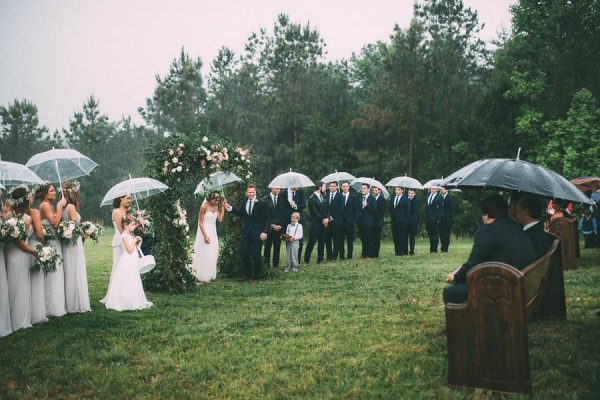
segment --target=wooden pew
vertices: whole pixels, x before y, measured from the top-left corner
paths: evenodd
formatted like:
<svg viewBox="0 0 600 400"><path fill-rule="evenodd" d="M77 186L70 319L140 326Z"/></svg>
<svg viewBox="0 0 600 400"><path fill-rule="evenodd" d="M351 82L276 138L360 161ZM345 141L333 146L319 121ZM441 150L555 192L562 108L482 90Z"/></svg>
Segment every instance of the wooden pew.
<svg viewBox="0 0 600 400"><path fill-rule="evenodd" d="M564 270L569 270L576 269L576 250L575 235L573 229L573 222L567 218L562 217L549 221L549 231L559 237L561 241L562 263Z"/></svg>
<svg viewBox="0 0 600 400"><path fill-rule="evenodd" d="M467 274L468 296L467 304L449 304L445 305L447 333L448 359L448 387L479 388L490 389L497 392L531 393L531 387L528 350L527 320L541 306L548 281L548 275L554 258L561 253L555 252L561 242L556 238L551 249L542 257L532 264L520 271L512 266L498 262L488 262L477 265Z"/></svg>

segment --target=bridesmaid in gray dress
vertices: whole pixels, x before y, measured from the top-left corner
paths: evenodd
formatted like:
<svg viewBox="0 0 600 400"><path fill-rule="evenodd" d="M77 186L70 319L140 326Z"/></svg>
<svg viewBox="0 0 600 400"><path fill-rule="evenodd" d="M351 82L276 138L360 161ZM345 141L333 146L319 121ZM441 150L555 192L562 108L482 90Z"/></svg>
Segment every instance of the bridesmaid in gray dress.
<svg viewBox="0 0 600 400"><path fill-rule="evenodd" d="M68 242L63 242L62 249L64 263L65 285L66 308L68 313L83 312L91 311L89 298L85 256L83 246L82 237L79 237L75 244ZM62 212L62 219L80 222L80 217L77 212L80 203L79 196L79 183L75 182L65 182L63 185L63 193L67 203L66 207Z"/></svg>
<svg viewBox="0 0 600 400"><path fill-rule="evenodd" d="M30 274L29 269L31 265L31 258L36 256L36 251L29 246L26 241L14 240L7 245L5 262L7 267L7 277L11 322L13 332L25 328L31 327L31 297ZM31 218L28 214L31 197L31 195L27 189L20 187L16 187L11 194L11 198L14 215L25 222L28 237L34 232L31 223Z"/></svg>
<svg viewBox="0 0 600 400"><path fill-rule="evenodd" d="M65 291L64 285L65 283L63 262L59 261L56 266L56 271L46 274L44 278L44 282L46 313L49 316L61 316L66 314ZM39 207L42 222L46 221L50 225L54 239L50 239L48 243L53 244L62 260L62 253L61 242L56 236L56 228L61 223L62 211L66 204L66 200L63 198L57 204L56 213L51 203L56 197L57 193L53 185L49 183L40 187L36 193L36 197L42 199Z"/></svg>
<svg viewBox="0 0 600 400"><path fill-rule="evenodd" d="M2 242L0 240L0 338L8 335L12 333L12 327L10 317L10 312L8 290L4 249ZM0 216L0 221L4 221L4 212Z"/></svg>
<svg viewBox="0 0 600 400"><path fill-rule="evenodd" d="M44 281L44 273L41 271L30 271L31 289L31 323L35 324L47 321L45 300ZM33 201L33 197L31 197L30 204L30 216L32 221L33 233L29 238L29 246L37 252L36 245L41 244L44 239L42 224L39 210L31 208ZM36 261L36 259L32 257L30 268Z"/></svg>

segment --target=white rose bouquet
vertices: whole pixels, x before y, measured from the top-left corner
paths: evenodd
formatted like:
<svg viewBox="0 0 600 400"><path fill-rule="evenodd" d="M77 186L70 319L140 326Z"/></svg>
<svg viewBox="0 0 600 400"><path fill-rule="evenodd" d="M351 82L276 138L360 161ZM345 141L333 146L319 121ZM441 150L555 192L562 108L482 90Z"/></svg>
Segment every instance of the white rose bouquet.
<svg viewBox="0 0 600 400"><path fill-rule="evenodd" d="M81 225L81 229L83 233L84 233L92 240L97 244L99 242L99 238L102 233L102 227L101 225L95 224L90 221L84 221Z"/></svg>
<svg viewBox="0 0 600 400"><path fill-rule="evenodd" d="M67 244L71 243L72 245L76 244L77 240L81 235L81 229L76 222L72 221L66 221L62 221L57 228L57 235L61 240Z"/></svg>
<svg viewBox="0 0 600 400"><path fill-rule="evenodd" d="M35 264L29 269L33 272L37 272L41 271L45 274L50 273L56 271L56 265L61 259L56 249L53 245L49 244L37 244L35 247L38 257Z"/></svg>
<svg viewBox="0 0 600 400"><path fill-rule="evenodd" d="M14 217L6 220L6 221L2 226L2 235L5 240L19 240L23 241L27 239L25 223L23 220Z"/></svg>

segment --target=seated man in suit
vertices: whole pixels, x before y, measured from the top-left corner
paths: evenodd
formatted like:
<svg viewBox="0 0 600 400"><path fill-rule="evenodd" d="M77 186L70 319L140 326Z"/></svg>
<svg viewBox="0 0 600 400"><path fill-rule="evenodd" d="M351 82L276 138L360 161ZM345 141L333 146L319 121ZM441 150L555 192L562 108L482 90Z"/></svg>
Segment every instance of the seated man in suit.
<svg viewBox="0 0 600 400"><path fill-rule="evenodd" d="M553 236L547 233L544 229L543 223L539 222L543 211L543 205L539 198L530 194L524 194L518 197L515 206L515 219L521 226L531 241L536 253L537 258L541 257L552 247L553 241Z"/></svg>
<svg viewBox="0 0 600 400"><path fill-rule="evenodd" d="M408 230L410 206L410 202L407 196L403 194L403 187L395 187L395 195L392 199L390 211L391 217L392 235L394 243L395 255L397 256L408 255Z"/></svg>
<svg viewBox="0 0 600 400"><path fill-rule="evenodd" d="M249 279L251 283L255 283L259 276L262 263L262 258L261 254L262 246L262 242L267 239L268 223L268 215L262 200L256 198L256 188L253 184L248 184L246 191L247 200L239 208L233 207L225 202L224 207L241 219L242 223L240 252L244 265L244 274L240 280Z"/></svg>
<svg viewBox="0 0 600 400"><path fill-rule="evenodd" d="M375 221L377 210L377 203L374 197L369 194L370 188L368 184L362 184L360 189L361 195L360 200L360 210L357 219L357 223L360 239L362 243L362 247L361 258L372 258L374 254L374 233Z"/></svg>
<svg viewBox="0 0 600 400"><path fill-rule="evenodd" d="M491 195L481 201L482 218L483 224L476 231L472 250L467 262L447 276L448 283L443 292L444 303L462 303L466 301L468 296L467 279L467 272L480 263L491 261L503 262L519 269L526 267L537 259L537 255L529 238L517 223L508 218L508 204L500 195Z"/></svg>
<svg viewBox="0 0 600 400"><path fill-rule="evenodd" d="M281 189L279 188L271 188L271 193L270 193L262 199L268 212L269 226L268 236L264 246L264 257L267 263L271 265L273 268L277 268L279 264L280 256L281 240L280 235L284 233L288 223L289 217L287 200L286 196L280 195ZM271 249L273 249L273 258L271 262Z"/></svg>

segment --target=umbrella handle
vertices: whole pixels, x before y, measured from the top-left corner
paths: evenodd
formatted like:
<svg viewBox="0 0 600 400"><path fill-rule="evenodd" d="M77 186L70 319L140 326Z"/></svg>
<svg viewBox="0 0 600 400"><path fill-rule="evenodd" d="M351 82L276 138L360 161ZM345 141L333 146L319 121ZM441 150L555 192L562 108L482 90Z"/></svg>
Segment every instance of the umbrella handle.
<svg viewBox="0 0 600 400"><path fill-rule="evenodd" d="M63 185L61 176L60 175L60 171L58 167L57 160L55 159L54 161L56 169L59 182L60 186L60 190L63 200L64 198L64 193L62 185Z"/></svg>

